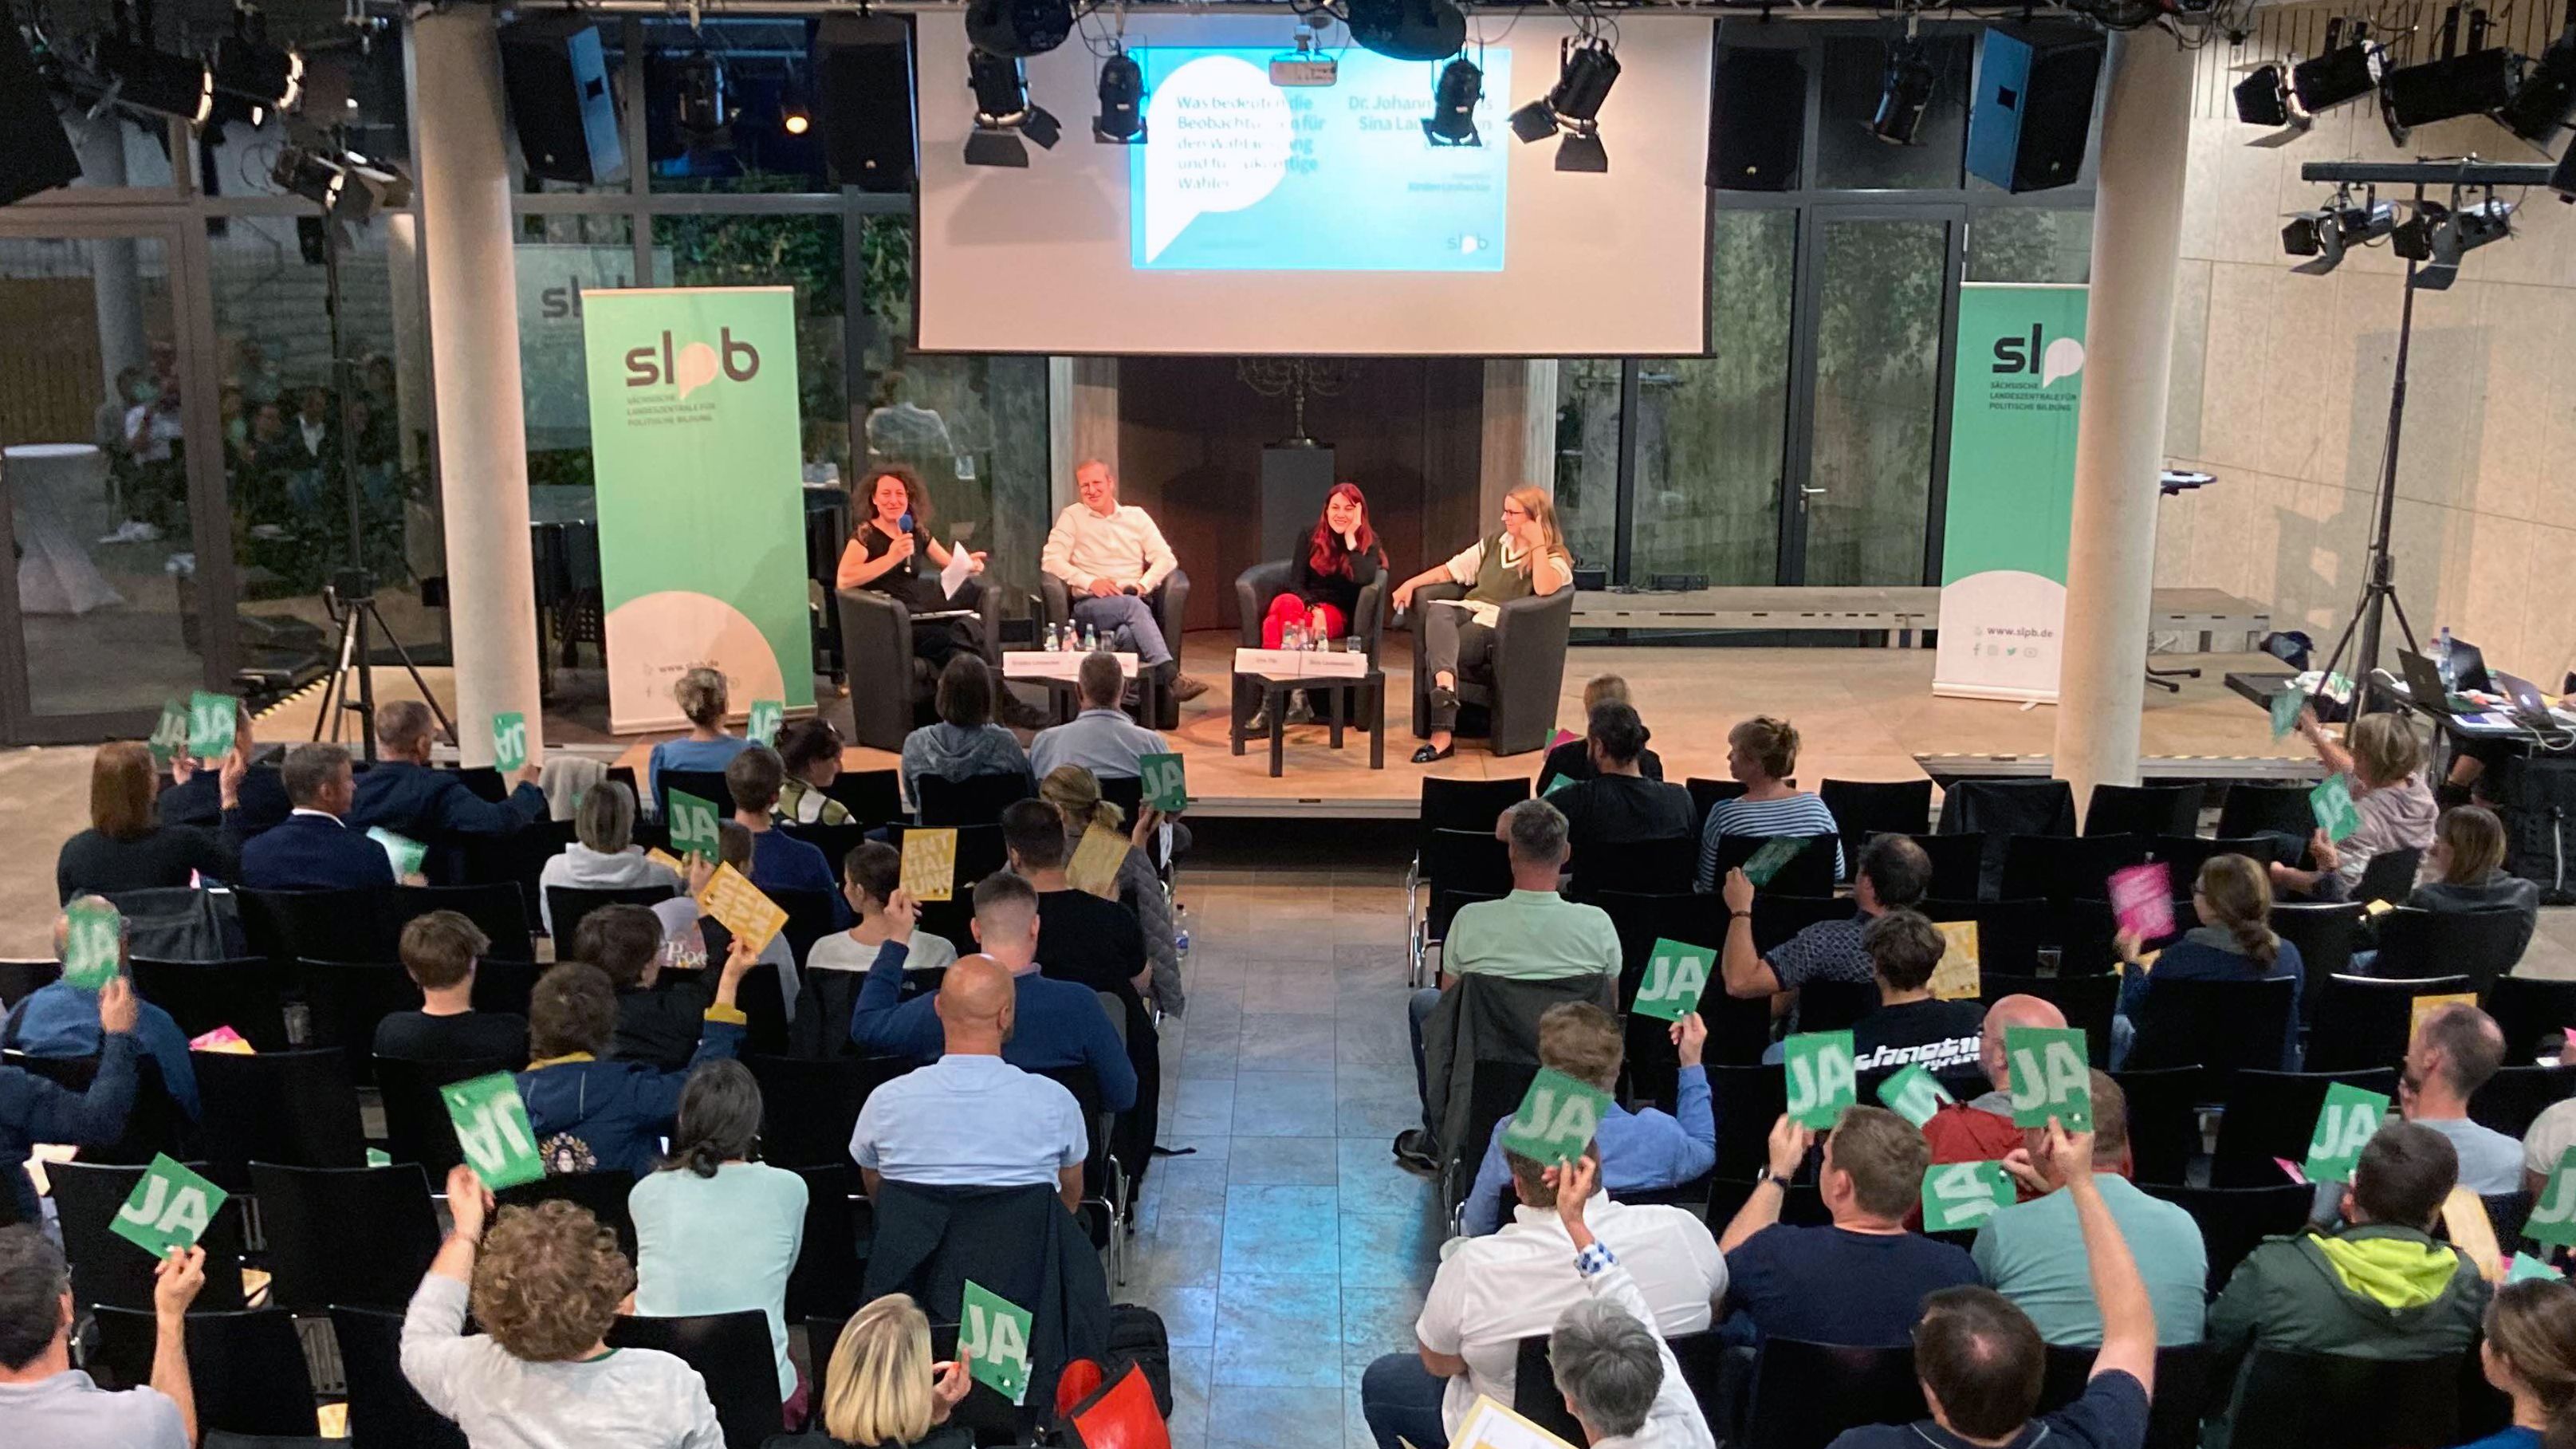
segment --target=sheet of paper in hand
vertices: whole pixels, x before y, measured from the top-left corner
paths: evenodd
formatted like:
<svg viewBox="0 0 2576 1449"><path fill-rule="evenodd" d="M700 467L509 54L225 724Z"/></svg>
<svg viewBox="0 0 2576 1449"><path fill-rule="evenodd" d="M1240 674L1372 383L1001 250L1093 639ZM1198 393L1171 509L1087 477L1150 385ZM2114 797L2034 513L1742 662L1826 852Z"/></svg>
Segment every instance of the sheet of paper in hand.
<svg viewBox="0 0 2576 1449"><path fill-rule="evenodd" d="M2170 890L2170 869L2164 862L2148 862L2115 871L2108 879L2109 900L2119 926L2144 940L2158 939L2173 934L2174 920Z"/></svg>
<svg viewBox="0 0 2576 1449"><path fill-rule="evenodd" d="M1926 1068L1917 1063L1911 1064L1880 1082L1876 1090L1882 1103L1919 1129L1936 1115L1939 1107L1955 1104L1955 1099Z"/></svg>
<svg viewBox="0 0 2576 1449"><path fill-rule="evenodd" d="M1659 938L1653 943L1649 962L1632 1005L1633 1013L1675 1022L1696 1011L1707 984L1716 971L1717 953L1710 948Z"/></svg>
<svg viewBox="0 0 2576 1449"><path fill-rule="evenodd" d="M2351 792L2350 782L2345 775L2337 774L2327 778L2310 791L2309 798L2313 816L2329 841L2339 842L2348 838L2358 830L2361 819Z"/></svg>
<svg viewBox="0 0 2576 1449"><path fill-rule="evenodd" d="M1119 895L1119 873L1131 848L1128 837L1117 831L1095 824L1086 829L1066 867L1068 883L1074 888L1108 900L1117 900Z"/></svg>
<svg viewBox="0 0 2576 1449"><path fill-rule="evenodd" d="M1788 836L1769 838L1749 856L1741 868L1750 882L1758 888L1766 887L1784 866L1806 849L1811 842L1807 837Z"/></svg>
<svg viewBox="0 0 2576 1449"><path fill-rule="evenodd" d="M406 879L420 874L427 851L425 844L381 827L369 827L366 834L385 851L397 880Z"/></svg>
<svg viewBox="0 0 2576 1449"><path fill-rule="evenodd" d="M1503 1145L1509 1150L1545 1164L1561 1164L1578 1158L1592 1141L1610 1097L1589 1084L1552 1069L1540 1068L1502 1136Z"/></svg>
<svg viewBox="0 0 2576 1449"><path fill-rule="evenodd" d="M783 720L784 702L780 700L765 699L753 701L749 709L745 737L757 743L774 746L777 732Z"/></svg>
<svg viewBox="0 0 2576 1449"><path fill-rule="evenodd" d="M1490 1397L1476 1396L1449 1441L1450 1449L1575 1449L1572 1445ZM1411 1449L1410 1441L1399 1439Z"/></svg>
<svg viewBox="0 0 2576 1449"><path fill-rule="evenodd" d="M1182 756L1173 753L1141 755L1138 759L1138 770L1145 804L1168 815L1176 815L1185 810L1188 802Z"/></svg>
<svg viewBox="0 0 2576 1449"><path fill-rule="evenodd" d="M110 1225L110 1230L150 1252L155 1258L164 1258L173 1250L195 1246L228 1196L225 1190L165 1154L157 1154Z"/></svg>
<svg viewBox="0 0 2576 1449"><path fill-rule="evenodd" d="M77 899L65 909L67 924L63 961L63 980L79 990L96 992L118 973L122 963L123 919L116 907L102 899L91 897Z"/></svg>
<svg viewBox="0 0 2576 1449"><path fill-rule="evenodd" d="M191 697L189 706L188 751L194 759L213 762L231 751L235 743L238 703L232 696L196 690Z"/></svg>
<svg viewBox="0 0 2576 1449"><path fill-rule="evenodd" d="M2302 1170L2310 1182L2350 1182L2360 1151L2380 1128L2391 1103L2388 1096L2343 1083L2329 1083Z"/></svg>
<svg viewBox="0 0 2576 1449"><path fill-rule="evenodd" d="M1930 988L1935 998L1943 1001L1979 999L1981 993L1978 924L1974 921L1937 922L1945 940L1945 949L1930 981Z"/></svg>
<svg viewBox="0 0 2576 1449"><path fill-rule="evenodd" d="M505 775L512 774L524 768L527 762L527 727L524 712L502 712L493 715L491 725L495 768Z"/></svg>
<svg viewBox="0 0 2576 1449"><path fill-rule="evenodd" d="M1856 1103L1856 1050L1851 1030L1790 1035L1783 1042L1787 1114L1799 1123L1820 1131L1832 1128L1844 1110Z"/></svg>
<svg viewBox="0 0 2576 1449"><path fill-rule="evenodd" d="M1974 1161L1934 1165L1926 1171L1921 1188L1921 1202L1925 1232L1937 1233L1973 1227L2014 1202L2016 1196L2010 1178L1998 1161Z"/></svg>
<svg viewBox="0 0 2576 1449"><path fill-rule="evenodd" d="M940 578L944 599L955 599L964 583L974 572L974 561L961 534L950 550L950 562L941 569Z"/></svg>
<svg viewBox="0 0 2576 1449"><path fill-rule="evenodd" d="M947 901L953 899L957 832L955 828L916 828L906 828L902 837L901 888L917 902Z"/></svg>
<svg viewBox="0 0 2576 1449"><path fill-rule="evenodd" d="M2007 1029L2006 1040L2014 1124L2022 1127L2043 1126L2053 1116L2069 1133L2092 1131L2092 1119L2086 1034L2079 1028L2056 1029L2015 1027Z"/></svg>
<svg viewBox="0 0 2576 1449"><path fill-rule="evenodd" d="M498 1189L538 1179L545 1173L529 1118L511 1074L495 1073L440 1087L462 1155L487 1188Z"/></svg>
<svg viewBox="0 0 2576 1449"><path fill-rule="evenodd" d="M959 1348L968 1356L969 1377L992 1388L1016 1406L1024 1401L1030 1376L1029 1343L1034 1315L968 1279L962 1290Z"/></svg>
<svg viewBox="0 0 2576 1449"><path fill-rule="evenodd" d="M787 914L729 863L718 868L699 897L702 908L737 938L745 941L756 951L765 947L787 921Z"/></svg>
<svg viewBox="0 0 2576 1449"><path fill-rule="evenodd" d="M719 825L721 817L713 803L675 788L667 792L669 837L672 852L684 856L697 856L712 861L721 859Z"/></svg>

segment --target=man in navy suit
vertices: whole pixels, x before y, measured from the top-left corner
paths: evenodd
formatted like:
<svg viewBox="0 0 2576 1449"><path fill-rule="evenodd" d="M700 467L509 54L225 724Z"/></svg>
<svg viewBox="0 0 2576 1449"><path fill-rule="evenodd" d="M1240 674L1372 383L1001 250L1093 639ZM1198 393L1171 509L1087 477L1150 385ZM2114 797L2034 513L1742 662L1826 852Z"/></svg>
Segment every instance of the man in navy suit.
<svg viewBox="0 0 2576 1449"><path fill-rule="evenodd" d="M417 700L400 700L378 706L375 729L378 760L358 782L356 800L349 819L358 828L381 827L434 847L452 843L460 836L505 836L547 815L547 799L537 784L538 770L533 759L519 772L513 793L504 802L489 802L474 794L458 772L430 767L435 722L427 706Z"/></svg>
<svg viewBox="0 0 2576 1449"><path fill-rule="evenodd" d="M315 890L394 885L395 881L387 851L361 829L344 822L356 793L349 750L337 744L307 743L290 749L280 772L293 809L286 820L244 843L242 854L242 883L249 888L268 890Z"/></svg>

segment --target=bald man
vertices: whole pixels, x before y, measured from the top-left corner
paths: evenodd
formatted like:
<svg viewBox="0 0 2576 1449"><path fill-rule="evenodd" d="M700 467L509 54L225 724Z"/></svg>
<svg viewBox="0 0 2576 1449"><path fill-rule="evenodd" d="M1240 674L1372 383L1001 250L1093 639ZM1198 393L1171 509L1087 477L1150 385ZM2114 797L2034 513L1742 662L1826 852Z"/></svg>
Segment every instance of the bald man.
<svg viewBox="0 0 2576 1449"><path fill-rule="evenodd" d="M1018 994L1012 971L988 955L963 957L947 969L933 1006L946 1040L942 1057L872 1091L858 1118L849 1149L872 1199L885 1179L928 1186L993 1186L1054 1185L1069 1211L1077 1211L1082 1198L1088 1133L1076 1100L1065 1087L1002 1061L1002 1050L1013 1029Z"/></svg>
<svg viewBox="0 0 2576 1449"><path fill-rule="evenodd" d="M1996 1000L1985 1013L1980 1043L1980 1063L1992 1090L1968 1103L1944 1106L1922 1127L1936 1163L2001 1160L2011 1151L2024 1145L2022 1130L2013 1125L2005 1035L2013 1028L2065 1028L2068 1022L2055 1005L2037 996L2015 994Z"/></svg>

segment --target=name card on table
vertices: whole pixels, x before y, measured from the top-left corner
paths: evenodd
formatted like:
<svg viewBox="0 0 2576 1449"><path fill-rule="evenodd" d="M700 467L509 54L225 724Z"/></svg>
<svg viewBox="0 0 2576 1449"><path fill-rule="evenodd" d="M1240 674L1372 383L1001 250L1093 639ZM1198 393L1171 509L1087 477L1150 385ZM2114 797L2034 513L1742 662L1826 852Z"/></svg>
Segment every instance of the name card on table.
<svg viewBox="0 0 2576 1449"><path fill-rule="evenodd" d="M1340 651L1308 651L1237 648L1233 670L1237 675L1261 675L1276 679L1297 678L1331 679L1364 677L1369 671L1369 659L1366 654Z"/></svg>
<svg viewBox="0 0 2576 1449"><path fill-rule="evenodd" d="M1081 663L1092 651L1056 651L1024 649L1007 651L1002 654L1004 677L1010 679L1047 679L1071 682L1077 680ZM1138 657L1133 651L1095 651L1106 653L1119 662L1123 677L1132 680L1137 674Z"/></svg>

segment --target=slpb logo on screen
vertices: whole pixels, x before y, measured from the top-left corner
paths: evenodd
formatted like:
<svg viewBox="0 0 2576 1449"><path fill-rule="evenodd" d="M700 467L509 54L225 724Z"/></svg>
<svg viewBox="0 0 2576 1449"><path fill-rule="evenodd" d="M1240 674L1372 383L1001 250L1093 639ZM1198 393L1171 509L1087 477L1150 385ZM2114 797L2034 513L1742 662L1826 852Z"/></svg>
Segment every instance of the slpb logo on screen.
<svg viewBox="0 0 2576 1449"><path fill-rule="evenodd" d="M2034 323L2026 337L2018 334L1996 339L1993 345L1993 372L1999 375L2040 374L2040 386L2044 388L2063 378L2075 376L2081 372L2087 355L2083 343L2072 337L2046 339L2042 325Z"/></svg>
<svg viewBox="0 0 2576 1449"><path fill-rule="evenodd" d="M715 381L720 373L734 382L747 382L757 376L762 362L758 350L751 343L734 340L729 328L723 328L716 346L700 340L677 345L671 331L662 331L658 346L635 347L625 354L626 384L631 389L676 384L682 401L699 388Z"/></svg>

